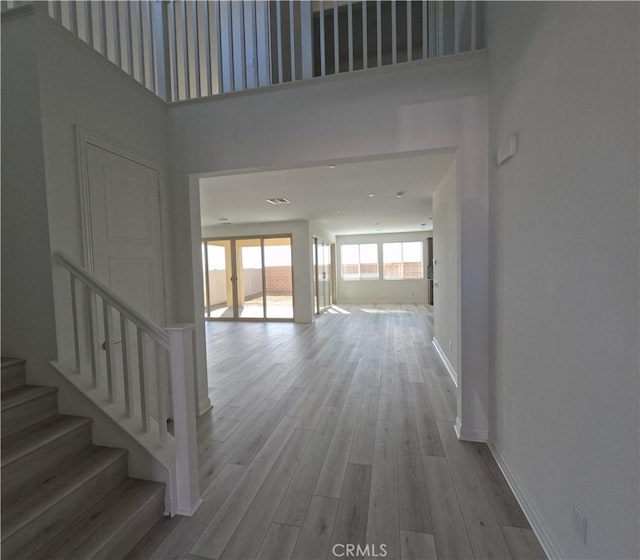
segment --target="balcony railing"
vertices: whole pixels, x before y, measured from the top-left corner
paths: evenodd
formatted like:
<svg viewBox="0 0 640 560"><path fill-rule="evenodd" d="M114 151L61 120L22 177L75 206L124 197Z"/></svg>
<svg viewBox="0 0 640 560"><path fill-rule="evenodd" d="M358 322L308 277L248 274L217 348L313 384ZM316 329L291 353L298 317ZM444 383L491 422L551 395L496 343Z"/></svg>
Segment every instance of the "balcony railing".
<svg viewBox="0 0 640 560"><path fill-rule="evenodd" d="M73 2L49 1L46 5L49 15L157 95L170 102L192 99L385 66L482 49L485 45L484 24L484 2L468 1L377 0L361 1L234 0L108 1L99 2L79 0ZM23 3L2 1L3 10Z"/></svg>

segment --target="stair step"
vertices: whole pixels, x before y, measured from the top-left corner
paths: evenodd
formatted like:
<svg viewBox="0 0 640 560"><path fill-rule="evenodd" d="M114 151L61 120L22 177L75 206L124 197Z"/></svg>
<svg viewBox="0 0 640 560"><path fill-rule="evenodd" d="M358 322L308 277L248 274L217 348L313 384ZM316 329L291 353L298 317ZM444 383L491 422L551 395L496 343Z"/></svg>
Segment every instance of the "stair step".
<svg viewBox="0 0 640 560"><path fill-rule="evenodd" d="M1 399L2 437L6 437L36 423L41 422L57 413L57 388L25 385L1 392Z"/></svg>
<svg viewBox="0 0 640 560"><path fill-rule="evenodd" d="M164 485L156 482L128 478L117 486L106 496L83 514L80 520L68 527L33 555L29 560L66 560L70 558L101 560L107 560L124 557L133 547L154 525L163 514L164 505Z"/></svg>
<svg viewBox="0 0 640 560"><path fill-rule="evenodd" d="M6 497L13 490L31 480L37 479L65 460L74 456L91 445L91 419L75 416L55 415L45 420L33 425L2 439L1 445L2 451L2 467L1 471L2 491L2 498Z"/></svg>
<svg viewBox="0 0 640 560"><path fill-rule="evenodd" d="M1 392L18 387L25 384L25 361L19 358L2 358L1 363Z"/></svg>
<svg viewBox="0 0 640 560"><path fill-rule="evenodd" d="M55 472L49 473L15 490L4 500L1 514L2 522L2 556L14 558L26 558L53 538L63 529L68 526L89 507L106 495L127 477L126 450L101 447L92 447L86 452L59 465Z"/></svg>

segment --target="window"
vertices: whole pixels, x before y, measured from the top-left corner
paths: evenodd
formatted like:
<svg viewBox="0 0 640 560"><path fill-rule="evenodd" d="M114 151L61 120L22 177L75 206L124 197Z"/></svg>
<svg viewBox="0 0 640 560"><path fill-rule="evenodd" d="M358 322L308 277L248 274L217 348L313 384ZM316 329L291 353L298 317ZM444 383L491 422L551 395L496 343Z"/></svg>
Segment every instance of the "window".
<svg viewBox="0 0 640 560"><path fill-rule="evenodd" d="M420 279L424 277L423 256L423 241L409 242L383 243L383 263L384 279Z"/></svg>
<svg viewBox="0 0 640 560"><path fill-rule="evenodd" d="M352 280L375 279L379 279L378 250L378 245L374 243L372 244L363 244L341 245L341 276L343 280Z"/></svg>

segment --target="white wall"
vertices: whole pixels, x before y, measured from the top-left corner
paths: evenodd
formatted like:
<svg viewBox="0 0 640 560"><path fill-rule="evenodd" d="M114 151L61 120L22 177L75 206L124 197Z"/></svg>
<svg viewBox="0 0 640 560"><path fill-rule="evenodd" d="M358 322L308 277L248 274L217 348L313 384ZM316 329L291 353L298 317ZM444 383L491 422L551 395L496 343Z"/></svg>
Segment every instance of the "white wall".
<svg viewBox="0 0 640 560"><path fill-rule="evenodd" d="M271 235L292 235L293 295L294 299L294 322L307 323L313 320L312 262L311 257L311 242L309 234L309 224L305 221L288 221L286 222L268 222L256 224L235 224L228 226L207 226L202 228L201 237L225 237Z"/></svg>
<svg viewBox="0 0 640 560"><path fill-rule="evenodd" d="M427 259L426 239L431 236L431 232L419 232L336 236L337 304L400 304L405 303L428 304L428 281L426 277ZM341 246L347 244L374 243L379 244L379 270L381 276L383 271L382 248L383 243L402 241L423 241L423 251L424 279L389 280L379 279L353 280L343 280L340 273L341 267Z"/></svg>
<svg viewBox="0 0 640 560"><path fill-rule="evenodd" d="M459 211L456 175L456 160L454 160L433 196L434 256L436 263L433 268L434 278L434 337L451 364L456 376L459 368L459 321L460 317L459 262L460 257L459 242Z"/></svg>
<svg viewBox="0 0 640 560"><path fill-rule="evenodd" d="M165 104L87 45L45 15L37 14L34 18L38 35L37 47L48 213L51 250L61 250L83 265L82 234L76 127L88 130L153 162L166 174L167 150L167 108ZM54 270L54 284L59 337L58 348L62 350L73 348L68 311L68 276L60 270ZM163 232L167 319L171 320L169 231L165 226L169 223L168 188L165 180L161 180L160 189Z"/></svg>
<svg viewBox="0 0 640 560"><path fill-rule="evenodd" d="M2 55L2 177L2 356L21 356L29 359L27 366L29 371L48 369L46 364L56 356L54 312L43 147L33 18L25 17L5 21L3 14L1 51Z"/></svg>
<svg viewBox="0 0 640 560"><path fill-rule="evenodd" d="M336 237L334 233L327 230L322 226L315 221L309 221L309 227L310 235L312 242L314 236L319 238L328 243L331 244L335 243Z"/></svg>
<svg viewBox="0 0 640 560"><path fill-rule="evenodd" d="M638 165L639 3L595 3L489 3L489 27L492 167L491 174L492 427L493 443L525 498L549 553L558 558L639 559L639 409L639 180ZM512 133L518 133L519 153L503 167L494 167L495 146ZM585 545L573 535L571 515L575 503L587 518L587 541Z"/></svg>

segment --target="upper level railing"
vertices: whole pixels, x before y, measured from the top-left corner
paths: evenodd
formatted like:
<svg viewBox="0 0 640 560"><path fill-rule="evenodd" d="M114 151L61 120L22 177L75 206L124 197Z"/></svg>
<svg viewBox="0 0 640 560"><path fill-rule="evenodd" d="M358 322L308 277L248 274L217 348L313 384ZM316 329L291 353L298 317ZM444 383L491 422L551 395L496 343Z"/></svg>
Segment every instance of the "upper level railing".
<svg viewBox="0 0 640 560"><path fill-rule="evenodd" d="M161 98L173 102L374 68L481 49L485 46L484 23L484 1L400 0L320 0L310 1L288 0L244 0L96 1L78 0L73 2L50 1L44 4L50 16ZM6 9L25 2L2 1L2 8Z"/></svg>
<svg viewBox="0 0 640 560"><path fill-rule="evenodd" d="M140 314L109 288L61 252L55 252L53 261L69 273L70 309L74 346L71 356L59 356L55 366L73 383L99 406L143 447L164 465L169 473L169 510L171 514L193 515L200 503L195 400L193 325L180 325L163 329Z"/></svg>

